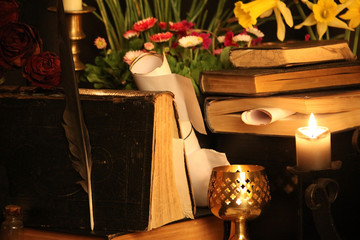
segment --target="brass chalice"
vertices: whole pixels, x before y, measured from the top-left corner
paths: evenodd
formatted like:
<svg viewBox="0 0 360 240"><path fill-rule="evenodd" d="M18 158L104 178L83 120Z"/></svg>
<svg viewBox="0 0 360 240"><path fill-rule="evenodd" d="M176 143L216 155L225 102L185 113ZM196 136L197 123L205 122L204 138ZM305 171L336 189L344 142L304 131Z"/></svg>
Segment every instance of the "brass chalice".
<svg viewBox="0 0 360 240"><path fill-rule="evenodd" d="M230 165L228 166L221 166L213 168L210 180L208 192L208 201L210 210L214 215L223 220L232 222L231 227L231 233L229 239L234 240L249 240L246 229L246 220L250 220L258 217L271 198L270 193L270 189L264 167L257 165Z"/></svg>

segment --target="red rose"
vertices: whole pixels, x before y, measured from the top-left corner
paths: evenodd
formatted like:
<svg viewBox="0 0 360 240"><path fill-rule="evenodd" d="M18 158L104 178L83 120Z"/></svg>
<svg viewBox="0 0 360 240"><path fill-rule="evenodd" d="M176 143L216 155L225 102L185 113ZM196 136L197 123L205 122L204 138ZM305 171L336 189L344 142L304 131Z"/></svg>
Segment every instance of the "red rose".
<svg viewBox="0 0 360 240"><path fill-rule="evenodd" d="M0 27L8 23L13 22L17 22L18 20L19 14L18 10L19 6L17 2L14 0L0 0Z"/></svg>
<svg viewBox="0 0 360 240"><path fill-rule="evenodd" d="M27 25L22 23L8 23L0 28L0 65L7 69L12 69L16 67L20 67L24 65L29 57L30 57L34 54L40 53L42 46L42 42L37 32Z"/></svg>
<svg viewBox="0 0 360 240"><path fill-rule="evenodd" d="M46 89L50 89L55 87L59 85L60 81L61 74L60 59L55 53L49 52L43 52L33 56L29 60L24 67L23 72L23 77L32 83L32 85Z"/></svg>

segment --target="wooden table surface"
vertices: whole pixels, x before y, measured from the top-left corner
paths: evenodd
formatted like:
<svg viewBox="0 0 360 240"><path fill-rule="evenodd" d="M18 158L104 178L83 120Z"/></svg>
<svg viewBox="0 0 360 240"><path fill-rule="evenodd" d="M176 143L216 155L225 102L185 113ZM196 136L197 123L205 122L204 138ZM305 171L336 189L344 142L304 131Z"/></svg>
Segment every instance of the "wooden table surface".
<svg viewBox="0 0 360 240"><path fill-rule="evenodd" d="M196 219L197 220L188 220L167 225L148 232L142 232L132 233L115 237L111 240L140 240L161 239L184 240L200 239L213 240L219 240L223 239L224 229L223 221L213 216L209 216ZM103 240L108 239L105 237L97 237L68 234L35 229L26 228L24 232L24 240Z"/></svg>

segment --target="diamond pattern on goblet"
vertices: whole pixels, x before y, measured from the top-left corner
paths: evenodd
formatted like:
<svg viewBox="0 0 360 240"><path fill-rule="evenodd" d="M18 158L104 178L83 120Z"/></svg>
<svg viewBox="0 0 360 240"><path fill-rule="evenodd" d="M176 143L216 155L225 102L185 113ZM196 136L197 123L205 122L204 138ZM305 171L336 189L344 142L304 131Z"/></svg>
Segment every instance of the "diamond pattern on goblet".
<svg viewBox="0 0 360 240"><path fill-rule="evenodd" d="M212 174L209 186L209 207L212 208L216 205L221 204L217 208L221 208L222 205L227 206L227 209L238 209L233 211L245 211L245 209L259 209L250 213L255 217L260 214L262 207L271 200L270 191L266 175L252 172L250 171L238 171L236 172L224 172L220 174Z"/></svg>
<svg viewBox="0 0 360 240"><path fill-rule="evenodd" d="M209 206L213 214L221 219L229 221L233 221L232 227L234 226L235 230L232 233L231 239L248 239L246 231L245 222L246 220L253 219L260 215L265 206L271 199L268 181L263 167L255 165L232 165L228 166L217 167L213 169L210 180L208 194Z"/></svg>

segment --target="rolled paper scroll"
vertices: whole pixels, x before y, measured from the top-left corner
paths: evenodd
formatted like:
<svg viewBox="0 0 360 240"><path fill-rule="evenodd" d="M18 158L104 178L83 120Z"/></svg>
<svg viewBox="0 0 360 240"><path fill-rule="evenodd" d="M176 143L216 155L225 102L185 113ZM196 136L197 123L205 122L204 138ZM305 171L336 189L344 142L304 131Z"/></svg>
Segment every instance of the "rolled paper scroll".
<svg viewBox="0 0 360 240"><path fill-rule="evenodd" d="M184 147L189 170L191 183L194 193L197 206L207 206L207 190L212 169L214 167L222 165L229 165L225 154L209 149L201 149L201 148L193 128L194 127L199 133L206 134L206 131L201 111L196 95L190 79L176 74L172 73L167 61L166 56L154 53L144 53L134 60L130 67L134 79L139 90L150 91L171 91L174 95L174 99L177 106L180 123L180 127L184 142Z"/></svg>
<svg viewBox="0 0 360 240"><path fill-rule="evenodd" d="M247 111L244 111L241 116L242 120L245 124L252 125L266 125L276 121L287 117L293 114L295 114L295 112L278 108L258 108L256 109L251 110Z"/></svg>

